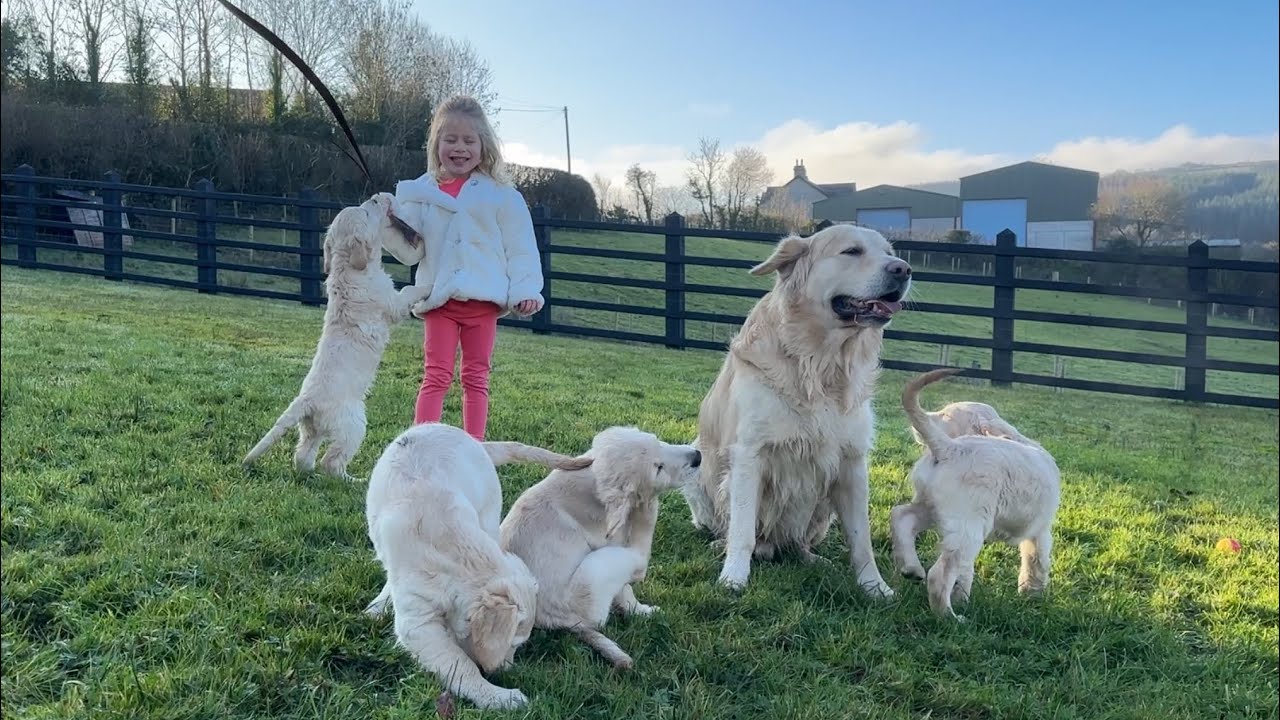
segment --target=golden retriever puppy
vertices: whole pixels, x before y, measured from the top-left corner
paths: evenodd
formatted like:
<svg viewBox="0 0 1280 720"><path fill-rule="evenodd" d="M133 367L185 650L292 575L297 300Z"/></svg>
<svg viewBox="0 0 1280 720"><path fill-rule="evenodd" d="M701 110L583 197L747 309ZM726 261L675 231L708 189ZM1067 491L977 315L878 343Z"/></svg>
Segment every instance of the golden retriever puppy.
<svg viewBox="0 0 1280 720"><path fill-rule="evenodd" d="M404 228L390 217L392 195L380 192L358 206L346 207L336 215L327 230L322 250L327 300L321 335L309 370L298 393L265 436L249 451L242 463L251 464L296 425L299 435L294 455L294 467L303 473L312 471L320 444L327 440L328 446L320 464L323 471L333 476L349 477L345 468L361 446L366 431L365 398L373 382L393 324L408 317L430 295L430 287L407 286L398 291L381 265L382 245L390 239L403 239Z"/></svg>
<svg viewBox="0 0 1280 720"><path fill-rule="evenodd" d="M454 694L464 697L483 709L512 709L528 702L519 690L497 687L483 677L511 663L516 649L528 639L534 619L538 590L537 582L520 558L498 547L502 495L495 465L519 461L572 469L588 467L590 459L574 459L539 448L508 442L480 443L460 429L434 422L412 426L389 444L373 468L366 497L367 531L387 581L365 612L381 616L392 605L397 642Z"/></svg>
<svg viewBox="0 0 1280 720"><path fill-rule="evenodd" d="M789 547L809 562L816 558L811 549L825 538L833 518L838 518L850 550L850 563L862 588L873 597L893 596L875 564L870 543L868 457L874 441L872 399L884 329L910 292L911 270L880 233L868 228L837 224L805 238L792 236L781 240L770 257L750 271L757 276L776 272L775 288L758 301L732 342L717 378L701 404L696 445L705 457L698 478L683 488L695 524L723 540L726 554L719 581L733 590L746 586L753 556L767 558Z"/></svg>
<svg viewBox="0 0 1280 720"><path fill-rule="evenodd" d="M1052 545L1051 532L1060 498L1060 473L1052 456L1038 443L1028 439L993 412L980 411L967 428L955 422L957 415L951 415L950 427L922 409L917 398L924 387L961 370L946 368L919 375L906 385L901 400L914 432L926 449L911 471L914 501L892 508L890 521L895 565L903 575L927 580L930 605L937 614L964 619L953 612L952 601L965 602L970 594L977 555L989 538L1020 545L1021 561L1019 592L1037 592L1047 587ZM935 526L940 534L940 555L926 576L914 546L918 533ZM973 430L952 436L951 431Z"/></svg>
<svg viewBox="0 0 1280 720"><path fill-rule="evenodd" d="M600 631L613 607L622 613L646 615L658 609L638 602L631 585L646 576L661 492L679 486L683 474L700 465L701 454L691 446L666 444L652 434L632 428L614 427L597 434L586 457L594 461L589 469L555 471L521 495L513 504L501 526L501 547L520 556L538 580L536 627L569 630L618 668L631 668L632 658Z"/></svg>
<svg viewBox="0 0 1280 720"><path fill-rule="evenodd" d="M1039 447L1038 443L1026 437L1001 417L994 407L984 403L968 401L952 402L937 411L927 412L928 417L951 438L967 435L988 435L996 437L1003 437ZM924 442L918 431L913 427L911 431L916 442L923 446Z"/></svg>

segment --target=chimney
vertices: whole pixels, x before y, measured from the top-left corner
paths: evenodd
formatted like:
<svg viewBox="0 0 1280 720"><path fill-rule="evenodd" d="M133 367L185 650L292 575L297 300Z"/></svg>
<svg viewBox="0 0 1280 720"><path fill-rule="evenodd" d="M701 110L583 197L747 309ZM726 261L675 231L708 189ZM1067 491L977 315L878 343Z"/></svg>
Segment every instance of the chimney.
<svg viewBox="0 0 1280 720"><path fill-rule="evenodd" d="M807 179L807 174L802 159L798 159L793 168L794 176L797 178Z"/></svg>

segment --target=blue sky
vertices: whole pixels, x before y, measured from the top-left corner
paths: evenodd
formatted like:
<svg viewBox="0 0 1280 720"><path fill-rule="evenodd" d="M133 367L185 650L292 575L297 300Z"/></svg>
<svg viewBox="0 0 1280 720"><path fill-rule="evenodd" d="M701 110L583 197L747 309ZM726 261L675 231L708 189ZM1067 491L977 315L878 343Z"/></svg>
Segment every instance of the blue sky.
<svg viewBox="0 0 1280 720"><path fill-rule="evenodd" d="M726 147L752 143L769 155L778 182L790 177L793 154L803 154L811 176L820 181L913 182L951 179L986 167L1036 157L1102 171L1181 163L1277 158L1279 24L1275 2L1231 1L1212 11L1204 3L1109 2L935 3L658 1L618 2L488 0L467 5L420 0L413 7L436 31L469 40L492 67L500 107L568 105L575 172L617 175L632 161L656 168L664 181L676 182L686 153L702 134L718 137ZM513 159L564 167L563 119L555 113L499 113L501 135Z"/></svg>

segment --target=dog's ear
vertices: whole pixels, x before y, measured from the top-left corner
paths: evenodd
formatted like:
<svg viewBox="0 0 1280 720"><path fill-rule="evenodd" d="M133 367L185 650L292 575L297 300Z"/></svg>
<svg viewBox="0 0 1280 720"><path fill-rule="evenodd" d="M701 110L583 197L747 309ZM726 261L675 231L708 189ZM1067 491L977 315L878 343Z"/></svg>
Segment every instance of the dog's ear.
<svg viewBox="0 0 1280 720"><path fill-rule="evenodd" d="M809 250L810 244L807 240L794 235L783 239L776 246L770 257L750 270L750 275L761 276L777 271L784 278L790 274L796 262L802 258Z"/></svg>
<svg viewBox="0 0 1280 720"><path fill-rule="evenodd" d="M475 661L487 673L493 672L500 667L507 658L518 624L518 609L511 597L510 589L503 585L486 587L468 618L468 629Z"/></svg>
<svg viewBox="0 0 1280 720"><path fill-rule="evenodd" d="M353 238L353 241L349 243L349 264L355 271L364 271L371 259L372 253L371 243L363 238Z"/></svg>
<svg viewBox="0 0 1280 720"><path fill-rule="evenodd" d="M331 256L330 246L331 244L329 235L326 234L322 247L322 266L323 274L327 276L330 274L331 265L330 254Z"/></svg>

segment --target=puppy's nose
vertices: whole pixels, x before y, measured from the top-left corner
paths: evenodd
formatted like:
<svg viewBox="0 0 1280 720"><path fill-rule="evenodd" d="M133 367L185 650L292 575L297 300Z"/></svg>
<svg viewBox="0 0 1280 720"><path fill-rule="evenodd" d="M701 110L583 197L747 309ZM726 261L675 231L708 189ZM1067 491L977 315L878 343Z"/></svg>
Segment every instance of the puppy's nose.
<svg viewBox="0 0 1280 720"><path fill-rule="evenodd" d="M912 273L912 268L908 263L898 258L893 258L885 267L885 271L892 276L898 279L905 279L910 277Z"/></svg>
<svg viewBox="0 0 1280 720"><path fill-rule="evenodd" d="M702 454L696 449L692 451L692 458L690 462L690 467L696 468L700 466L702 458Z"/></svg>

